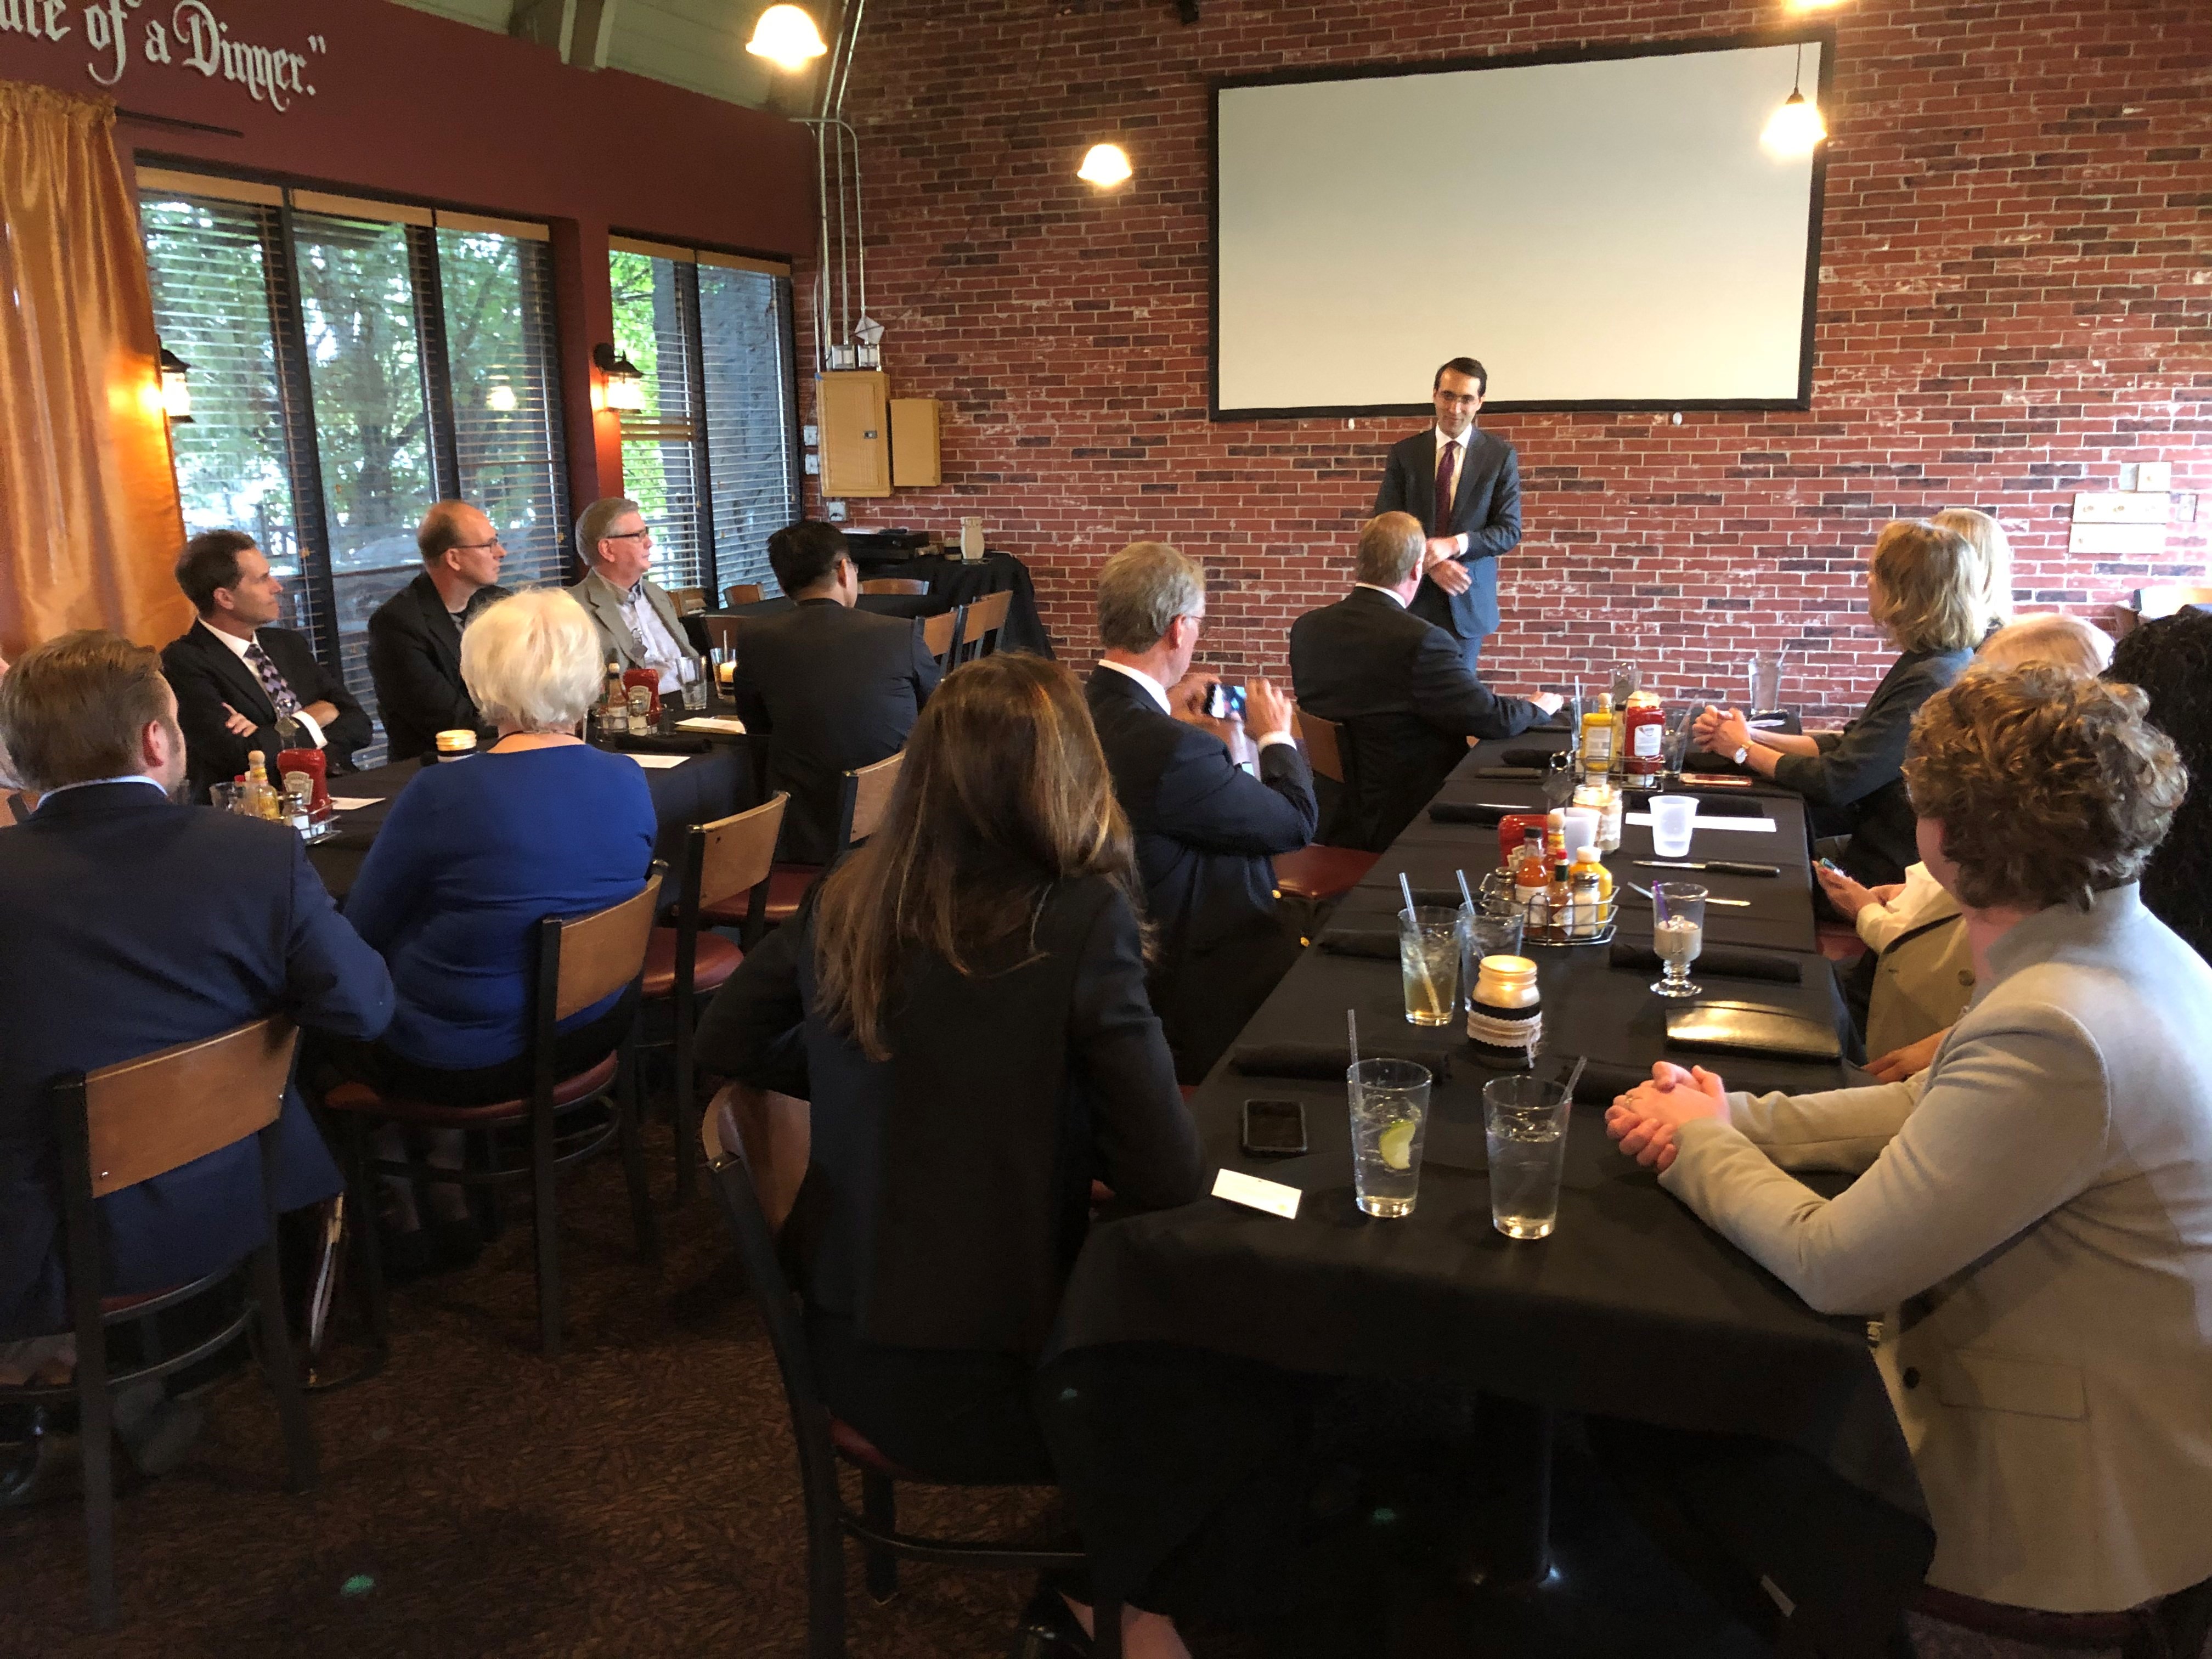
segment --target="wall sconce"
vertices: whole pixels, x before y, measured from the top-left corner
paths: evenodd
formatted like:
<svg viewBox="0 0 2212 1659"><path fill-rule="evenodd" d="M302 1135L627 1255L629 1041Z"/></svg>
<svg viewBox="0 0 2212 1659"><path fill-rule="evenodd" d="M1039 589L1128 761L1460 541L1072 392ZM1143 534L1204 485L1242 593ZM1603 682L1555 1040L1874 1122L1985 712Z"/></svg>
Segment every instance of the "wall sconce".
<svg viewBox="0 0 2212 1659"><path fill-rule="evenodd" d="M811 15L795 4L777 4L769 7L759 17L745 50L750 54L765 58L787 72L797 72L814 59L825 56L828 50Z"/></svg>
<svg viewBox="0 0 2212 1659"><path fill-rule="evenodd" d="M1762 145L1778 159L1795 160L1809 155L1827 136L1818 105L1806 99L1802 91L1802 42L1797 47L1797 72L1793 77L1793 91L1770 118L1761 136Z"/></svg>
<svg viewBox="0 0 2212 1659"><path fill-rule="evenodd" d="M1077 174L1079 178L1099 188L1110 188L1123 183L1132 177L1132 167L1126 151L1117 144L1100 143L1089 149Z"/></svg>
<svg viewBox="0 0 2212 1659"><path fill-rule="evenodd" d="M602 343L594 348L593 361L603 374L605 387L605 407L618 412L641 410L644 406L643 378L640 371L625 357L619 355L613 345Z"/></svg>
<svg viewBox="0 0 2212 1659"><path fill-rule="evenodd" d="M191 367L164 346L159 352L159 368L163 409L172 424L190 423L193 422L191 394L187 379Z"/></svg>
<svg viewBox="0 0 2212 1659"><path fill-rule="evenodd" d="M488 389L485 400L487 408L496 412L514 412L518 407L518 399L512 386L504 377L495 380Z"/></svg>

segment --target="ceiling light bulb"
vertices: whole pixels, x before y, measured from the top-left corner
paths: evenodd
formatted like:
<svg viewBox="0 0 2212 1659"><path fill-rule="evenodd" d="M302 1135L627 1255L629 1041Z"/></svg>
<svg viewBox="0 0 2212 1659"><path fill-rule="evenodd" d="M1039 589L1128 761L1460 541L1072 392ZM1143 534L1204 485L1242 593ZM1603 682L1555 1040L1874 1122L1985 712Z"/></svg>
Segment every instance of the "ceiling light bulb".
<svg viewBox="0 0 2212 1659"><path fill-rule="evenodd" d="M1132 167L1126 152L1118 144L1101 143L1091 147L1076 176L1097 187L1106 188L1121 184L1132 177Z"/></svg>
<svg viewBox="0 0 2212 1659"><path fill-rule="evenodd" d="M767 9L758 19L746 49L750 54L766 58L787 72L796 72L829 51L812 18L804 9L793 4L775 4Z"/></svg>
<svg viewBox="0 0 2212 1659"><path fill-rule="evenodd" d="M1784 104L1777 109L1764 130L1760 142L1771 155L1783 159L1795 159L1808 155L1828 135L1817 105L1807 100L1801 91L1794 90Z"/></svg>

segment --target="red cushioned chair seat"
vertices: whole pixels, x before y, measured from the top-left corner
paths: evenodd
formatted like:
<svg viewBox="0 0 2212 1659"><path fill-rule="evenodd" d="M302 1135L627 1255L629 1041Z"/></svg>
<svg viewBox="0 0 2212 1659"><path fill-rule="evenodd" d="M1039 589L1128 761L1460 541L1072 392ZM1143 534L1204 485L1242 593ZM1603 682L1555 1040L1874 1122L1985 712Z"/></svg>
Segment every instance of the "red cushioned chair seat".
<svg viewBox="0 0 2212 1659"><path fill-rule="evenodd" d="M655 928L650 937L642 975L641 994L647 999L672 998L676 992L678 933L675 928ZM735 945L703 928L696 937L692 983L696 992L704 993L719 988L742 962L744 954Z"/></svg>
<svg viewBox="0 0 2212 1659"><path fill-rule="evenodd" d="M918 1481L925 1480L885 1456L859 1431L832 1414L829 1415L829 1435L837 1455L859 1467L871 1469L896 1480Z"/></svg>
<svg viewBox="0 0 2212 1659"><path fill-rule="evenodd" d="M125 1312L135 1307L154 1302L183 1287L182 1283L162 1289L144 1292L102 1297L100 1308L103 1315L111 1316Z"/></svg>
<svg viewBox="0 0 2212 1659"><path fill-rule="evenodd" d="M330 1091L324 1097L325 1106L331 1110L361 1112L388 1119L447 1127L473 1127L526 1118L531 1108L526 1097L475 1107L458 1107L385 1096L364 1083L345 1083ZM617 1071L618 1052L611 1052L595 1066L556 1082L552 1100L556 1109L580 1102L611 1086Z"/></svg>
<svg viewBox="0 0 2212 1659"><path fill-rule="evenodd" d="M823 866L779 863L772 867L766 902L766 920L769 926L778 925L793 916L805 894L823 872ZM750 894L744 894L718 905L702 907L702 921L710 926L740 927L745 922Z"/></svg>
<svg viewBox="0 0 2212 1659"><path fill-rule="evenodd" d="M1281 893L1311 901L1340 896L1357 885L1377 860L1377 854L1315 843L1289 854L1277 855L1273 861L1277 887Z"/></svg>

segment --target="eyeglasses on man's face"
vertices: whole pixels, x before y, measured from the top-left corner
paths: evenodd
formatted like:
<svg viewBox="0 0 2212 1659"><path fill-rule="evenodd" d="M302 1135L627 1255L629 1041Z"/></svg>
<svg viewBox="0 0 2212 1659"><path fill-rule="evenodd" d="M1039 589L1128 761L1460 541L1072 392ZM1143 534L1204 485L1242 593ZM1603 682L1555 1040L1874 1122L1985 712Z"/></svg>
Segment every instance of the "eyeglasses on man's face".
<svg viewBox="0 0 2212 1659"><path fill-rule="evenodd" d="M611 532L603 538L613 540L636 539L650 544L653 539L653 533L650 526L642 526L638 531L625 532Z"/></svg>

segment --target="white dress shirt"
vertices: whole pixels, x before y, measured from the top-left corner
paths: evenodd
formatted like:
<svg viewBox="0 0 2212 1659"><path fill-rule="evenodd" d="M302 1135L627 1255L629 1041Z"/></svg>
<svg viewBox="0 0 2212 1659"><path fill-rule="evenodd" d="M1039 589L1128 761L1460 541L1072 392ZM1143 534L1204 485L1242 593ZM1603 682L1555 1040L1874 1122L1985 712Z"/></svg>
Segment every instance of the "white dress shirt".
<svg viewBox="0 0 2212 1659"><path fill-rule="evenodd" d="M258 640L251 638L243 639L224 629L213 627L202 619L197 624L220 641L235 655L257 682L260 683L258 672L246 656L249 645L258 643ZM326 748L326 740L319 723L305 712L304 705L307 699L300 699L303 706L292 715L308 732L313 748ZM298 687L293 687L294 696L298 697Z"/></svg>
<svg viewBox="0 0 2212 1659"><path fill-rule="evenodd" d="M1439 424L1434 430L1435 452L1441 456L1447 443L1458 446L1452 458L1451 471L1444 495L1436 507L1438 522L1447 521L1463 471L1468 447L1477 428L1471 425L1462 435L1455 439L1445 434ZM1453 538L1457 553L1464 555L1471 546L1471 536L1465 532Z"/></svg>
<svg viewBox="0 0 2212 1659"><path fill-rule="evenodd" d="M148 785L161 792L166 799L169 793L167 787L157 780L147 775L137 774L83 781L56 787L45 792L40 798L42 803L70 791L118 783L137 782Z"/></svg>
<svg viewBox="0 0 2212 1659"><path fill-rule="evenodd" d="M659 690L665 694L678 691L696 678L696 667L669 631L647 595L645 580L641 580L620 597L620 609L635 637L641 642L646 665L659 672Z"/></svg>

